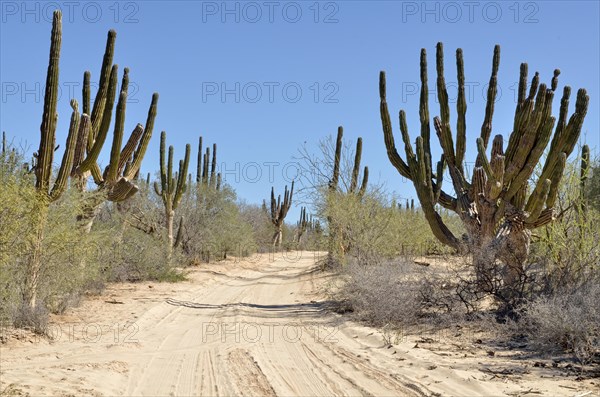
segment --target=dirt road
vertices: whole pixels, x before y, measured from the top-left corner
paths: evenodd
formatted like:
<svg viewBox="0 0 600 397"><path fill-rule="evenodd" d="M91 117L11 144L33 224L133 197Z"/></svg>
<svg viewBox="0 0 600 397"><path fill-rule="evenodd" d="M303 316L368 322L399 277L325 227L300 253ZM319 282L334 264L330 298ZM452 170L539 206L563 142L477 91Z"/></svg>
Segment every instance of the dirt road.
<svg viewBox="0 0 600 397"><path fill-rule="evenodd" d="M51 330L55 340L20 340L7 343L1 347L1 386L5 393L40 395L213 396L294 396L367 395L383 396L476 395L503 395L510 391L524 390L529 384L492 381L484 373L469 367L473 361L460 364L451 354L441 355L425 349L414 348L415 341L408 340L392 348L385 347L380 332L360 326L328 311L323 296L317 293L330 277L316 267L314 253L305 253L299 257L261 258L253 262L223 263L192 271L187 282L172 284L147 283L113 285L102 296L87 300L67 314L54 318ZM550 386L556 393L573 391Z"/></svg>

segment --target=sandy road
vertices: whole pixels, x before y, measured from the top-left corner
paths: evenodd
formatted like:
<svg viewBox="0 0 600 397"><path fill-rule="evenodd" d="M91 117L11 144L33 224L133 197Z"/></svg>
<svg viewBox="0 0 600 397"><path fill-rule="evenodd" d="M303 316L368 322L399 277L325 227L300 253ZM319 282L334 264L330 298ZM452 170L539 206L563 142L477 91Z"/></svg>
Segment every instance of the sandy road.
<svg viewBox="0 0 600 397"><path fill-rule="evenodd" d="M507 388L506 384L478 380L464 367L449 364L444 366L440 357L428 352L384 348L381 337L370 329L345 321L343 317L327 312L323 299L315 292L328 276L317 269L312 252L300 258L261 259L255 263L248 262L211 265L191 273L189 282L173 284L118 285L110 288L105 295L85 302L70 315L56 318L55 341L28 341L2 347L0 377L2 389L30 395L223 396L294 396L366 395L385 396L474 395L503 395Z"/></svg>

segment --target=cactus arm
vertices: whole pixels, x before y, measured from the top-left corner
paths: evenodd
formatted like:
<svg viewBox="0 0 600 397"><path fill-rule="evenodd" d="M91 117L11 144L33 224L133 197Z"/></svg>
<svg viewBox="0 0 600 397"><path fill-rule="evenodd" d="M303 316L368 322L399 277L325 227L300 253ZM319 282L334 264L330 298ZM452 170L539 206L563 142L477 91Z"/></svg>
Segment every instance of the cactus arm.
<svg viewBox="0 0 600 397"><path fill-rule="evenodd" d="M186 190L186 177L189 163L191 147L188 143L186 146L185 156L183 161L180 161L179 166L177 185L173 202L173 209L177 208L181 200L182 195Z"/></svg>
<svg viewBox="0 0 600 397"><path fill-rule="evenodd" d="M133 156L133 160L131 166L128 168L134 173L138 171L141 167L142 162L150 142L153 132L155 120L157 112L157 106L159 97L159 93L154 93L152 97L143 134L140 142ZM125 175L126 178L131 179L132 175L131 174Z"/></svg>
<svg viewBox="0 0 600 397"><path fill-rule="evenodd" d="M436 59L437 81L437 91L440 108L440 115L442 130L443 134L439 137L447 160L450 165L456 165L456 160L450 124L450 111L448 97L444 75L444 61L443 46L441 42L436 45Z"/></svg>
<svg viewBox="0 0 600 397"><path fill-rule="evenodd" d="M139 171L139 167L137 170L132 169L133 165L133 155L136 148L139 144L142 137L144 133L144 129L141 124L137 124L130 136L126 144L123 148L120 154L117 172L118 175L123 174L128 179L132 179L131 176Z"/></svg>
<svg viewBox="0 0 600 397"><path fill-rule="evenodd" d="M90 71L85 71L84 74L82 93L82 114L87 114L89 117L90 113L90 83L91 75Z"/></svg>
<svg viewBox="0 0 600 397"><path fill-rule="evenodd" d="M111 188L108 193L107 198L109 201L118 202L126 200L131 197L138 192L139 188L133 183L125 178L121 177Z"/></svg>
<svg viewBox="0 0 600 397"><path fill-rule="evenodd" d="M363 175L361 187L358 194L359 194L360 197L364 196L365 193L368 185L369 173L369 168L366 166L365 166L363 171Z"/></svg>
<svg viewBox="0 0 600 397"><path fill-rule="evenodd" d="M110 161L106 180L109 183L113 183L116 181L118 173L121 154L121 147L124 134L125 116L128 91L129 77L128 78L129 69L125 67L124 71L119 99L117 104L116 111L112 145L110 157ZM128 160L128 158L124 158L124 162Z"/></svg>
<svg viewBox="0 0 600 397"><path fill-rule="evenodd" d="M549 208L553 208L555 204L558 194L560 182L565 168L567 155L564 152L560 154L559 160L552 176L550 189L546 201L546 206Z"/></svg>
<svg viewBox="0 0 600 397"><path fill-rule="evenodd" d="M181 244L183 237L183 233L184 217L182 216L181 215L179 224L178 229L173 247L176 248Z"/></svg>
<svg viewBox="0 0 600 397"><path fill-rule="evenodd" d="M481 165L486 174L488 180L494 181L494 175L487 157L485 150L486 150L484 140L484 139L480 137L476 139L478 155L478 161Z"/></svg>
<svg viewBox="0 0 600 397"><path fill-rule="evenodd" d="M210 149L211 148L207 147L203 158L203 167L202 180L204 185L207 185L209 180L209 165L210 153Z"/></svg>
<svg viewBox="0 0 600 397"><path fill-rule="evenodd" d="M457 128L456 157L456 166L464 173L463 164L466 151L466 119L467 105L465 97L465 88L464 65L463 54L462 49L457 49L456 53L457 69L458 93L456 108L457 106Z"/></svg>
<svg viewBox="0 0 600 397"><path fill-rule="evenodd" d="M406 178L411 179L411 173L409 167L400 156L396 148L393 134L391 121L386 100L386 83L385 72L381 70L379 79L380 97L380 113L385 144L389 160L401 175Z"/></svg>
<svg viewBox="0 0 600 397"><path fill-rule="evenodd" d="M101 68L99 87L97 94L95 98L91 115L92 124L93 128L91 137L95 141L98 134L105 115L105 106L109 103L108 99L110 90L110 81L112 78L112 72L111 70L114 53L114 49L116 38L116 33L113 29L108 32L105 51Z"/></svg>
<svg viewBox="0 0 600 397"><path fill-rule="evenodd" d="M71 102L71 106L73 110L70 122L70 126L65 149L57 177L53 187L50 193L50 201L56 201L65 190L72 166L74 156L77 143L77 136L79 131L80 119L80 114L78 108L78 104L76 100L72 98Z"/></svg>
<svg viewBox="0 0 600 397"><path fill-rule="evenodd" d="M94 142L85 160L79 165L79 172L83 173L87 171L91 171L93 166L97 164L97 160L106 139L111 122L112 110L114 104L116 93L118 66L114 65L111 70L110 79L108 86L108 91L103 109L104 109L104 113L101 123L96 133L93 116L92 119L92 130L94 138ZM95 175L94 180L99 179Z"/></svg>
<svg viewBox="0 0 600 397"><path fill-rule="evenodd" d="M362 152L362 139L360 136L357 140L354 164L351 177L351 182L349 190L350 193L353 193L357 187Z"/></svg>
<svg viewBox="0 0 600 397"><path fill-rule="evenodd" d="M89 115L84 113L81 117L78 135L77 140L77 144L74 155L71 173L71 176L75 176L77 173L76 171L80 164L84 158L87 145L88 137L91 127L91 120Z"/></svg>
<svg viewBox="0 0 600 397"><path fill-rule="evenodd" d="M44 106L42 121L40 129L41 133L40 145L37 154L37 162L35 170L36 180L36 189L47 195L52 171L52 165L55 146L55 138L57 119L57 106L58 94L60 53L62 38L62 12L58 10L53 13L53 22L51 36L51 42L45 89Z"/></svg>
<svg viewBox="0 0 600 397"><path fill-rule="evenodd" d="M427 68L426 50L421 48L420 61L420 76L421 84L420 99L419 112L421 128L421 136L424 142L424 148L425 152L430 154L430 118L428 104L428 91Z"/></svg>
<svg viewBox="0 0 600 397"><path fill-rule="evenodd" d="M530 215L526 219L525 223L530 224L537 220L541 213L544 205L546 202L550 191L551 183L551 179L546 179L537 183L542 186L541 189L535 191L530 197L529 202L531 202L531 208Z"/></svg>
<svg viewBox="0 0 600 397"><path fill-rule="evenodd" d="M443 153L440 160L437 164L436 177L436 184L432 186L433 194L434 192L433 202L436 203L438 202L440 197L443 181L443 177L445 170L445 158Z"/></svg>
<svg viewBox="0 0 600 397"><path fill-rule="evenodd" d="M330 185L330 189L335 190L338 188L340 171L340 166L342 146L343 132L343 127L339 125L336 140L336 144L334 158L334 165L332 179Z"/></svg>
<svg viewBox="0 0 600 397"><path fill-rule="evenodd" d="M167 179L166 162L165 158L166 144L166 132L162 130L160 140L159 158L159 162L161 182L161 192L167 192ZM159 195L163 195L160 192Z"/></svg>
<svg viewBox="0 0 600 397"><path fill-rule="evenodd" d="M199 138L198 151L197 158L196 179L196 183L200 183L202 179L201 175L202 169L202 163L203 143L203 139L201 135Z"/></svg>
<svg viewBox="0 0 600 397"><path fill-rule="evenodd" d="M579 137L584 119L589 105L589 97L585 89L580 89L578 92L575 109L563 131L560 138L556 144L550 151L546 159L540 178L542 180L551 178L560 159L560 153L564 152L568 157L572 152ZM535 190L542 189L539 183Z"/></svg>
<svg viewBox="0 0 600 397"><path fill-rule="evenodd" d="M212 159L210 177L210 187L214 187L216 183L216 174L217 154L217 147L216 142L214 145L213 143L213 148Z"/></svg>
<svg viewBox="0 0 600 397"><path fill-rule="evenodd" d="M497 76L500 60L500 46L496 45L494 48L492 67L492 71L488 87L486 106L484 120L481 129L481 134L480 136L483 141L483 147L487 148L492 129L492 122L497 92Z"/></svg>
<svg viewBox="0 0 600 397"><path fill-rule="evenodd" d="M156 195L162 197L163 195L163 193L160 187L160 186L157 181L154 181L153 185ZM149 178L148 179L149 181Z"/></svg>

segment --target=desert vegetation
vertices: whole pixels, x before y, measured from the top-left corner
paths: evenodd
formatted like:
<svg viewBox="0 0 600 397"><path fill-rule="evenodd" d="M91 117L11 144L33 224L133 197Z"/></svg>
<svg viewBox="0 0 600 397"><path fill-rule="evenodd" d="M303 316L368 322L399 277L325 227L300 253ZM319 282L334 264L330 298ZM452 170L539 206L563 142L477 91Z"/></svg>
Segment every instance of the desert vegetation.
<svg viewBox="0 0 600 397"><path fill-rule="evenodd" d="M387 181L374 181L368 166L362 164L363 145L373 145L373 134L352 144L345 142L343 128L318 142L316 151L309 146L299 148L297 158L305 171L287 187L274 186L262 205L243 201L217 170L217 144L205 148L199 137L195 178L190 170L191 145L167 148L167 132L161 131L159 148L150 145L158 110L158 92L151 96L145 124L136 124L125 140L127 102L130 71L114 63L116 31L109 31L93 104L89 70L84 72L81 102L72 99L69 131L57 134L57 102L62 36L62 15L56 10L53 19L39 145L30 163L27 151L14 145L11 135L3 133L0 157L0 324L45 332L49 313L61 313L89 294L100 294L109 282L182 281L192 266L207 266L230 257L247 257L258 252L327 251L318 269L334 278L327 292L338 311L385 331L426 327L436 330L470 326L494 328L497 338L523 341L535 355L566 355L584 369L597 373L600 360L600 176L600 163L580 137L590 100L584 88L577 91L574 109L570 114L571 87L563 87L558 117L552 115L560 71L556 69L549 84L541 83L537 71L529 83L528 64L521 65L512 133L492 135L501 47L494 47L485 112L479 135L472 143L467 138L464 64L462 49L456 51L457 94L455 135L453 129L445 77L444 47L438 42L435 57L438 116L431 117L426 49L421 50L419 129L412 139L404 109L398 113L404 155L399 154L389 109L385 71L379 75L380 116L389 165L413 184L416 200L397 197ZM104 149L109 155L109 164L102 170L97 159ZM464 166L471 150L476 164L471 175ZM143 160L150 151L159 154L157 165ZM287 217L294 205L301 207L299 218ZM432 144L432 125L439 142L440 151ZM58 165L54 158L62 150L62 157Z"/></svg>

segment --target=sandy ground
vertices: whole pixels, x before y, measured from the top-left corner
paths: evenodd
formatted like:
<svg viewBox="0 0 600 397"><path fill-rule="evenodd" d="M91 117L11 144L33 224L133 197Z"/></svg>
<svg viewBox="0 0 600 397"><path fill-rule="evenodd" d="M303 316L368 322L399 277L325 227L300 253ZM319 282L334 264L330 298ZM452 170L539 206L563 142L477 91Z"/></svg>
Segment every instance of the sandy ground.
<svg viewBox="0 0 600 397"><path fill-rule="evenodd" d="M2 395L183 396L201 395L212 396L319 396L342 395L405 396L480 396L529 395L600 396L599 380L576 381L574 376L563 376L560 368L534 367L534 361L516 359L513 352L489 352L489 348L468 337L450 336L430 339L421 335L402 337L392 346L385 343L380 331L359 325L329 310L321 290L331 277L318 270L313 253L292 253L284 257L261 257L251 261L231 261L203 266L189 272L189 281L175 284L160 283L112 284L102 296L86 299L80 306L52 319L52 341L5 329L0 350L0 390Z"/></svg>

